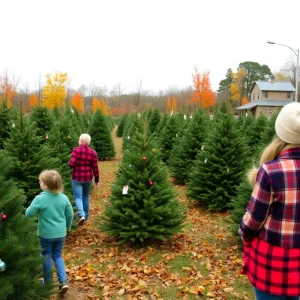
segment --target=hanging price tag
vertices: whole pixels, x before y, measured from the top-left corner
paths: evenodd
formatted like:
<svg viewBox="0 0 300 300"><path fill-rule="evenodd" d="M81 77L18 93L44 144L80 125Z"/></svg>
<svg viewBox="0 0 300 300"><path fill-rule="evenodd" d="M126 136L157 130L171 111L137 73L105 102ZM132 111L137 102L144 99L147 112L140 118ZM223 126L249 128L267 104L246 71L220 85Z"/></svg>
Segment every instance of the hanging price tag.
<svg viewBox="0 0 300 300"><path fill-rule="evenodd" d="M128 187L129 189L128 185L124 186L123 185L123 189L122 193L123 195L128 194Z"/></svg>

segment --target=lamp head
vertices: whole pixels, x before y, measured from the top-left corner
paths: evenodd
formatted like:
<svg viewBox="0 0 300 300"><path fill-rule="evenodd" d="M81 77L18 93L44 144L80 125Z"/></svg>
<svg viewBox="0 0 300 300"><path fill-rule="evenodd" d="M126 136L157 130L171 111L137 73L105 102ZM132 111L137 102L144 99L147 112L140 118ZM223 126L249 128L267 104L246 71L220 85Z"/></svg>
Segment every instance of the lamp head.
<svg viewBox="0 0 300 300"><path fill-rule="evenodd" d="M271 41L267 41L267 43L271 44L275 44L275 42Z"/></svg>

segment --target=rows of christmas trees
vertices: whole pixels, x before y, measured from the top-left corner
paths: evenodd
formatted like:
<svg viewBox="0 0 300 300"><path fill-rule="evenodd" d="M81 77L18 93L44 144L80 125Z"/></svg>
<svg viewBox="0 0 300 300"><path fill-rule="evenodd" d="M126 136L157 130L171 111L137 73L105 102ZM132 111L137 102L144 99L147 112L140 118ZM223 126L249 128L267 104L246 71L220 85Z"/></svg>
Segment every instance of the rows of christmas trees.
<svg viewBox="0 0 300 300"><path fill-rule="evenodd" d="M200 109L188 115L180 113L170 115L154 110L123 115L118 121L116 135L123 139L123 156L111 194L101 216L101 229L121 241L143 242L150 239L164 240L179 232L184 225L187 209L176 197L176 193L171 183L186 185L188 197L212 211L231 211L232 230L235 231L249 200L251 189L246 180L246 172L257 159L262 149L274 136L275 114L269 120L263 115L256 119L251 116L242 116L235 118L225 105L216 110L212 118L206 111ZM7 108L3 103L0 108L0 178L1 182L0 199L1 219L0 270L0 285L0 299L22 299L21 295L38 295L42 298L50 294L51 288L41 292L37 279L40 271L39 247L37 241L34 222L24 216L24 210L40 190L37 176L44 169L57 169L62 175L66 194L71 198L71 173L67 164L72 149L78 145L78 136L85 131L92 136L92 146L97 152L99 160L109 160L115 158L115 150L112 138L113 120L99 111L94 114L81 114L71 108L49 110L43 107L36 107L30 115L24 115L19 111ZM20 266L20 262L14 258L23 250L24 271ZM14 273L16 277L26 277L28 281L9 280Z"/></svg>
<svg viewBox="0 0 300 300"><path fill-rule="evenodd" d="M40 191L38 176L44 169L56 169L61 173L64 185L64 191L72 202L71 181L71 171L68 165L72 149L78 145L78 138L81 133L88 132L94 142L93 147L97 150L99 160L115 158L115 151L111 133L114 122L99 111L95 115L80 114L75 110L68 107L51 111L44 107L35 107L31 115L25 115L17 110L9 108L3 102L0 107L0 213L1 217L0 224L0 299L37 299L48 298L53 292L54 284L41 285L38 278L42 276L40 248L39 241L36 235L36 220L26 217L24 213L26 208Z"/></svg>
<svg viewBox="0 0 300 300"><path fill-rule="evenodd" d="M179 113L174 115L162 114L157 110L150 110L141 114L124 115L119 122L116 134L123 139L124 158L119 172L117 181L112 190L112 194L105 216L105 225L103 229L109 233L119 237L123 240L143 240L145 236L155 237L150 228L148 233L140 225L140 218L147 222L151 214L143 216L144 206L139 204L141 193L144 200L156 202L159 195L157 190L147 187L147 179L153 181L144 164L136 165L145 152L146 146L149 140L155 152L155 157L163 164L158 168L167 168L167 173L175 184L186 185L188 198L194 200L211 211L230 211L232 232L236 233L238 225L249 201L252 189L247 181L246 174L250 167L257 162L260 154L265 145L271 141L275 134L274 125L277 115L273 115L268 119L263 113L257 118L251 116L244 116L234 117L225 104L219 107L212 117L201 108L190 115L186 115ZM127 216L131 216L139 214L139 218L131 218L132 230L128 227ZM122 195L122 185L127 186L129 195ZM137 145L137 136L143 137L145 141ZM142 124L147 124L147 131L142 134L143 128ZM161 185L158 192L162 192L163 187ZM139 238L142 232L144 237ZM127 211L128 203L130 212ZM169 237L166 233L163 237ZM142 177L144 181L141 185Z"/></svg>

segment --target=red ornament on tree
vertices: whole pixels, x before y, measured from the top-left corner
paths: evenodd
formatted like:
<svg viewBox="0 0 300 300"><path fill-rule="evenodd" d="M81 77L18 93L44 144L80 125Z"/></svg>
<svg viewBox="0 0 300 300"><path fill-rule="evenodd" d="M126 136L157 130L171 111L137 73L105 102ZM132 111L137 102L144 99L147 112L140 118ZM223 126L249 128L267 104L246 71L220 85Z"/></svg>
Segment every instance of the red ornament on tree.
<svg viewBox="0 0 300 300"><path fill-rule="evenodd" d="M149 186L152 186L153 184L153 182L151 181L149 181Z"/></svg>
<svg viewBox="0 0 300 300"><path fill-rule="evenodd" d="M147 158L145 156L142 158L144 162L145 160L146 162Z"/></svg>
<svg viewBox="0 0 300 300"><path fill-rule="evenodd" d="M2 221L6 221L7 219L7 215L4 213L2 213L1 217Z"/></svg>

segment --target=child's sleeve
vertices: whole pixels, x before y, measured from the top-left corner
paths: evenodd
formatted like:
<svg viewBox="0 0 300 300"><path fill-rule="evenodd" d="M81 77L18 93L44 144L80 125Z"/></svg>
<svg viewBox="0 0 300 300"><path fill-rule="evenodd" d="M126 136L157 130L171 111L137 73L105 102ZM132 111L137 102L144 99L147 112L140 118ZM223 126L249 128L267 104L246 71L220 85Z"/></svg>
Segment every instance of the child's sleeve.
<svg viewBox="0 0 300 300"><path fill-rule="evenodd" d="M72 223L74 214L72 206L68 198L67 199L67 203L65 211L66 221L66 226L67 230L70 230L71 228Z"/></svg>
<svg viewBox="0 0 300 300"><path fill-rule="evenodd" d="M27 216L31 217L35 216L38 212L40 208L39 206L39 202L37 197L35 197L30 206L26 209L25 214Z"/></svg>

